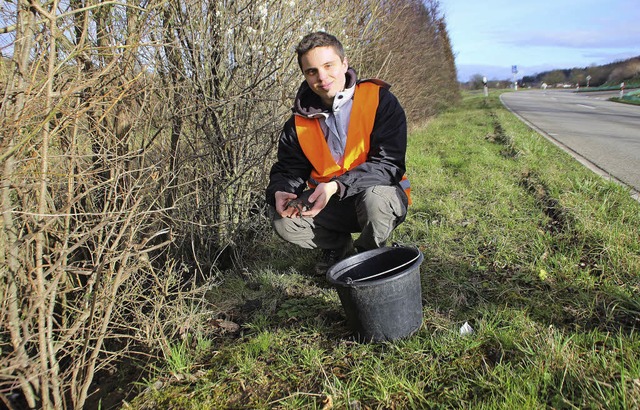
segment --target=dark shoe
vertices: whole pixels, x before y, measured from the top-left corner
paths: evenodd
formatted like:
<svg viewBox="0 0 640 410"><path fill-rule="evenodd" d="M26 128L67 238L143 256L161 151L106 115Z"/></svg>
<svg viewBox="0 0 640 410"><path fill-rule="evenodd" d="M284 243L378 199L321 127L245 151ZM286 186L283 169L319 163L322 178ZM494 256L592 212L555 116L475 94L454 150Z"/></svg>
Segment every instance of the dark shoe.
<svg viewBox="0 0 640 410"><path fill-rule="evenodd" d="M345 246L341 248L329 249L323 249L320 259L315 266L315 271L318 276L325 275L328 270L334 265L349 256L355 253L354 252L353 242L350 240Z"/></svg>

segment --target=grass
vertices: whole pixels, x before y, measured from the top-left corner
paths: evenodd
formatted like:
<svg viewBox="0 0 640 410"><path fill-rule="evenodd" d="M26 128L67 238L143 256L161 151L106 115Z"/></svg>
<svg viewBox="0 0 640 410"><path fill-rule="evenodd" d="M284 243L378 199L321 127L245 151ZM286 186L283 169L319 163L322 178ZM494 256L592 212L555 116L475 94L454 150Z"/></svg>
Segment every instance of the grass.
<svg viewBox="0 0 640 410"><path fill-rule="evenodd" d="M359 344L351 341L337 294L323 279L309 276L316 255L284 244L274 237L255 249L254 257L243 272L228 272L223 283L211 290L209 297L225 308L225 318L241 324L240 332L229 334L213 328L208 337L208 354L175 352L167 364L161 389L148 389L125 408L377 409L438 408L510 409L568 408L619 409L640 407L640 338L637 331L640 315L640 231L640 205L630 197L628 190L591 173L502 108L495 93L488 97L467 95L462 106L445 113L411 134L408 161L414 202L406 221L395 231L393 241L418 246L426 257L421 265L424 324L414 336L393 343ZM475 329L471 335L461 336L459 329L466 321ZM174 377L182 367L198 377Z"/></svg>
<svg viewBox="0 0 640 410"><path fill-rule="evenodd" d="M640 90L636 89L631 91L626 92L622 98L616 98L616 97L609 99L612 101L636 105L640 105Z"/></svg>

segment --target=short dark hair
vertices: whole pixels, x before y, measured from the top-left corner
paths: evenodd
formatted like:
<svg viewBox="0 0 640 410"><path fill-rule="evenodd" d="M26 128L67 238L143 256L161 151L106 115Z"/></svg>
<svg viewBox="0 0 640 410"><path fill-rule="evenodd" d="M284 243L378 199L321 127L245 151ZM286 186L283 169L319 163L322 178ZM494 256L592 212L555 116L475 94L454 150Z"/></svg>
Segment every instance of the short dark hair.
<svg viewBox="0 0 640 410"><path fill-rule="evenodd" d="M304 54L317 47L333 47L336 52L340 57L341 61L344 61L345 53L342 43L334 36L325 32L317 31L306 35L300 42L296 48L298 63L302 70L301 59Z"/></svg>

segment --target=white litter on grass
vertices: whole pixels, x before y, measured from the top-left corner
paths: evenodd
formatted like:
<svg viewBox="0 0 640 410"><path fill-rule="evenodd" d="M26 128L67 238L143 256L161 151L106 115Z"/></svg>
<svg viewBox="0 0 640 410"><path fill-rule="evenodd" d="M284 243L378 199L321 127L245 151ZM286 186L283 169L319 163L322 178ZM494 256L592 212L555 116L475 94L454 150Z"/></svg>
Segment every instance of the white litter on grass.
<svg viewBox="0 0 640 410"><path fill-rule="evenodd" d="M460 331L460 335L463 336L470 335L474 333L474 329L470 326L468 322L466 322L461 326Z"/></svg>

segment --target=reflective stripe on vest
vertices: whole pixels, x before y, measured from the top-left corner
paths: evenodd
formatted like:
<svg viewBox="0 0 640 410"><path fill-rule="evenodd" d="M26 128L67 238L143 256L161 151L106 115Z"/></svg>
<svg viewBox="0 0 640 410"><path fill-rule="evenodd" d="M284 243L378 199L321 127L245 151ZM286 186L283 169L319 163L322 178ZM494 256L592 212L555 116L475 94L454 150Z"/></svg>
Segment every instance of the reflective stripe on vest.
<svg viewBox="0 0 640 410"><path fill-rule="evenodd" d="M296 131L302 150L311 163L313 168L311 172L309 185L313 187L318 183L329 182L332 178L339 176L365 162L366 162L370 146L370 137L372 133L379 101L379 90L380 86L371 82L358 83L355 90L342 165L336 163L332 156L318 119L295 116ZM409 182L405 174L400 184L409 198L411 204Z"/></svg>

